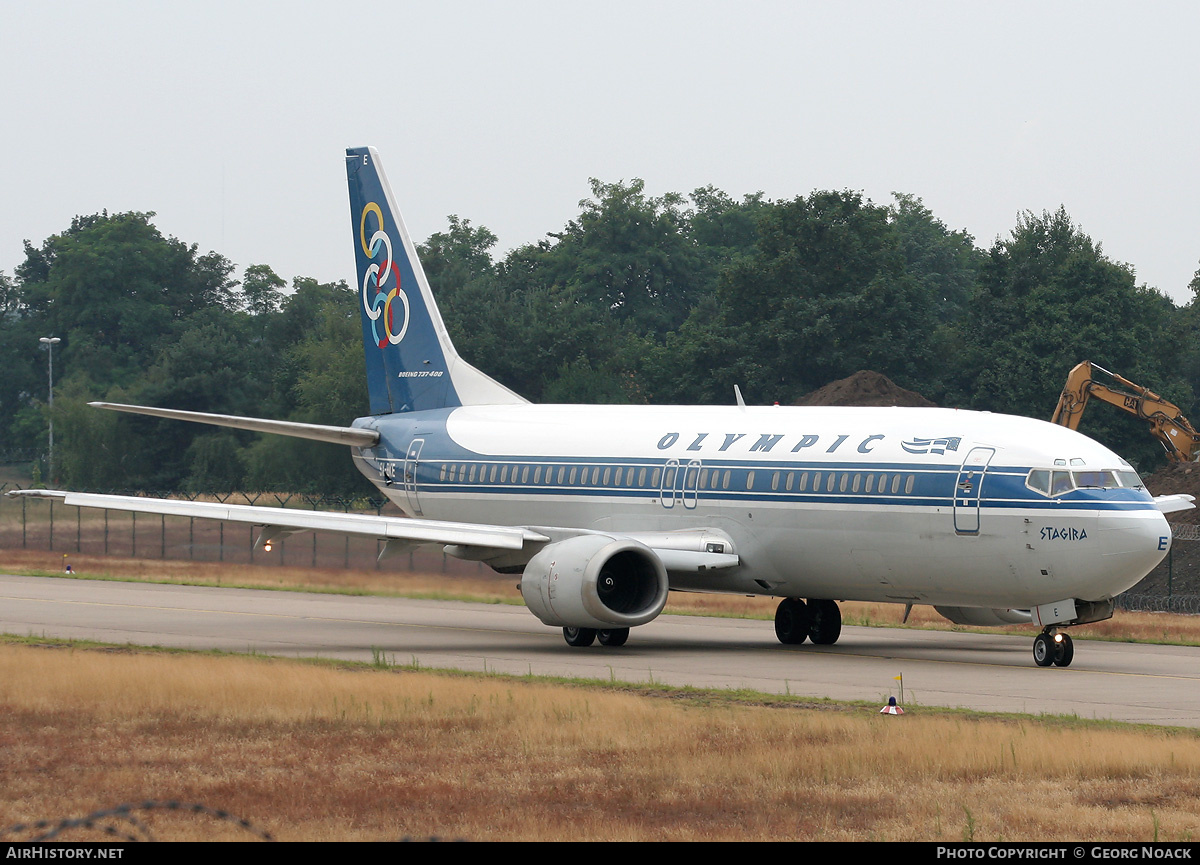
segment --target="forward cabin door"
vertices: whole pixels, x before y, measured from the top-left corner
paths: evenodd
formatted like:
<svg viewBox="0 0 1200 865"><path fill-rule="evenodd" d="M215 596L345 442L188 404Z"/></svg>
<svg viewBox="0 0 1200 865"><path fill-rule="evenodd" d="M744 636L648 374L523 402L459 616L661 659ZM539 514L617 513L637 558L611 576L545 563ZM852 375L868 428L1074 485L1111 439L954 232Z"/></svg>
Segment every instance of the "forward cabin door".
<svg viewBox="0 0 1200 865"><path fill-rule="evenodd" d="M957 475L954 493L953 519L955 532L961 535L977 535L980 530L980 510L982 489L987 469L995 453L995 449L987 447L974 447L967 455Z"/></svg>

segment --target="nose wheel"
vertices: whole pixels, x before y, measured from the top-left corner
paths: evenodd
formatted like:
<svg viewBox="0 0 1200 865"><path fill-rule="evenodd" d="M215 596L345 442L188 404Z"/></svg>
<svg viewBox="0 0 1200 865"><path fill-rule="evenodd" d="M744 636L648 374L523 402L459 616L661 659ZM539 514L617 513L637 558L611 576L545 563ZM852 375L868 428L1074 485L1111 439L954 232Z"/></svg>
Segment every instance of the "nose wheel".
<svg viewBox="0 0 1200 865"><path fill-rule="evenodd" d="M1065 633L1049 628L1035 638L1033 648L1033 655L1036 664L1041 667L1048 667L1054 665L1061 667L1066 667L1070 665L1073 659L1074 652L1072 638Z"/></svg>

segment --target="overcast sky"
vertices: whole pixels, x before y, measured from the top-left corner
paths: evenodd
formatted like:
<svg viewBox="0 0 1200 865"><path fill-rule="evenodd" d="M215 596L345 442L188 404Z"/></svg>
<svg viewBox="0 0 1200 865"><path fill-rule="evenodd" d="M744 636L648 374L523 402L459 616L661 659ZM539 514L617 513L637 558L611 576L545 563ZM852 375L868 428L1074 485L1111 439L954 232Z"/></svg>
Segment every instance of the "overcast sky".
<svg viewBox="0 0 1200 865"><path fill-rule="evenodd" d="M1138 280L1183 301L1200 255L1200 206L1197 192L1200 4L1181 2L687 2L481 2L277 3L219 0L199 2L0 2L0 269L10 274L23 258L22 240L40 241L68 227L73 214L154 210L160 230L245 266L265 262L282 275L355 280L343 154L346 146L377 146L413 238L423 240L455 213L498 234L500 254L562 228L589 191L588 180L644 179L651 195L712 184L737 197L760 190L774 200L820 189L854 189L883 204L894 190L916 195L952 229L966 229L983 248L1012 230L1018 214L1061 206L1113 259L1133 265Z"/></svg>

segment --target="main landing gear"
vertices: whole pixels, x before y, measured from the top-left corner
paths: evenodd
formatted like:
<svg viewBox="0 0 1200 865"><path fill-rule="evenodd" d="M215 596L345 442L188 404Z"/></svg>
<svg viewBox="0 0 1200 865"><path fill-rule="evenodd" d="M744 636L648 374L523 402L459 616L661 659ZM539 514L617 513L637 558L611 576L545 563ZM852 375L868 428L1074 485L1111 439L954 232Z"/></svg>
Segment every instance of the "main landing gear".
<svg viewBox="0 0 1200 865"><path fill-rule="evenodd" d="M818 645L832 645L837 641L840 635L842 621L839 606L832 600L804 600L796 598L786 598L778 606L775 618L775 628L777 637L781 643L794 645L801 644L807 639Z"/></svg>
<svg viewBox="0 0 1200 865"><path fill-rule="evenodd" d="M1052 665L1067 667L1072 662L1074 653L1072 640L1070 636L1052 627L1048 627L1035 638L1033 646L1033 655L1036 664L1041 667L1048 667Z"/></svg>
<svg viewBox="0 0 1200 865"><path fill-rule="evenodd" d="M619 647L624 645L629 637L630 628L600 629L563 627L563 636L568 645L575 647L585 647L589 646L598 639L601 645L611 647Z"/></svg>

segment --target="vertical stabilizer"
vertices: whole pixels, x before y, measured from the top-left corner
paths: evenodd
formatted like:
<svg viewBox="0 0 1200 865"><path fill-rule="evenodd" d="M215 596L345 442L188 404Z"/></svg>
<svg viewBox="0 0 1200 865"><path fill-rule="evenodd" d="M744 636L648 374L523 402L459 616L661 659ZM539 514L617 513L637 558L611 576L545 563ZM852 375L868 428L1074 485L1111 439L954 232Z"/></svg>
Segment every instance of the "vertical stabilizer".
<svg viewBox="0 0 1200 865"><path fill-rule="evenodd" d="M374 415L458 406L523 403L527 401L462 360L453 347L374 148L352 148L345 151L359 294L371 411Z"/></svg>

